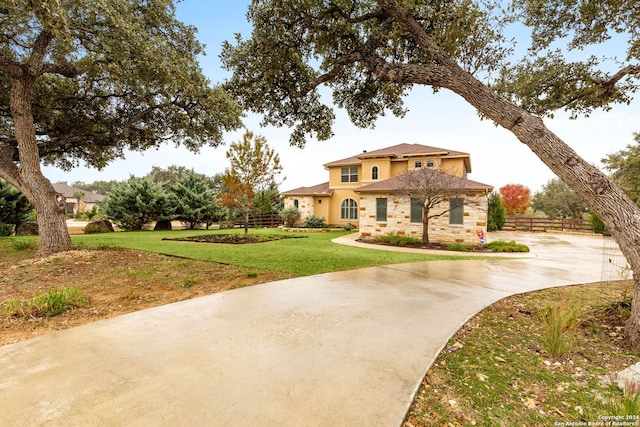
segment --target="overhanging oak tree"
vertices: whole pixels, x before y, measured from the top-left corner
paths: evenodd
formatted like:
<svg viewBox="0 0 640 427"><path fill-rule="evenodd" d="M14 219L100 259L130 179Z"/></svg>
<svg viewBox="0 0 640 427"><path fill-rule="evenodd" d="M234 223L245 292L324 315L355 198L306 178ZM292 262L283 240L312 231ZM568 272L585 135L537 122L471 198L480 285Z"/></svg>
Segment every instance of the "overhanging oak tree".
<svg viewBox="0 0 640 427"><path fill-rule="evenodd" d="M545 126L541 116L561 107L577 113L588 113L596 108L607 108L614 102L628 102L638 85L640 48L640 16L637 12L638 0L597 2L568 2L561 0L515 0L512 15L502 13L499 2L464 0L435 1L425 0L254 0L247 14L254 28L248 40L237 36L234 44L226 43L222 55L226 67L234 72L227 85L245 108L264 114L264 124L292 127L291 143L302 146L308 135L322 140L330 137L334 114L331 107L324 103L318 88L325 85L333 92L333 105L346 109L354 125L372 127L376 118L388 111L400 116L404 114L402 97L414 84L453 91L476 108L479 114L511 132L577 193L598 214L617 241L635 273L635 301L626 334L633 346L640 349L640 209L603 173L580 157L575 151ZM518 18L533 30L533 44L525 59L506 67L510 46L505 44L504 25ZM591 47L616 32L628 40L628 49L616 62L585 55ZM585 60L571 63L555 47L561 43Z"/></svg>
<svg viewBox="0 0 640 427"><path fill-rule="evenodd" d="M197 64L197 55L202 53L202 45L195 39L195 29L176 20L173 0L119 0L101 1L79 0L3 1L0 7L0 176L25 194L36 210L40 232L39 256L73 248L64 222L66 203L63 196L57 193L41 171L41 162L69 169L83 162L92 167L101 168L113 159L123 157L126 150L142 151L168 141L185 146L194 151L206 143L215 145L221 142L223 132L239 126L239 109L221 88L212 88Z"/></svg>

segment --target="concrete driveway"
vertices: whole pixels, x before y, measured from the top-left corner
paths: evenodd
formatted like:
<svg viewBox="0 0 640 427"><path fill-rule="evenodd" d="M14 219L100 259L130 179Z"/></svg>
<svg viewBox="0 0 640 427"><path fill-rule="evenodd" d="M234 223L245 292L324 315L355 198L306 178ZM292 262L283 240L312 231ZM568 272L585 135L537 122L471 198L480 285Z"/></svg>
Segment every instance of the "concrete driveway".
<svg viewBox="0 0 640 427"><path fill-rule="evenodd" d="M549 233L531 234L494 233L489 240L512 240L529 245L532 251L529 258L500 260L440 261L382 266L280 281L194 299L117 317L0 348L0 425L93 426L400 426L423 376L450 337L474 314L496 301L510 295L543 288L600 281L603 258L603 237Z"/></svg>

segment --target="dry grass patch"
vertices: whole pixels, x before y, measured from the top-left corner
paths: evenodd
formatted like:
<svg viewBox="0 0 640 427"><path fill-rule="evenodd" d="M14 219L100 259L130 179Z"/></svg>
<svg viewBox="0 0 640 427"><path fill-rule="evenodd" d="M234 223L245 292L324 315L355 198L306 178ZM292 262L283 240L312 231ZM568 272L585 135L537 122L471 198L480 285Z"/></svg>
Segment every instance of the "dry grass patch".
<svg viewBox="0 0 640 427"><path fill-rule="evenodd" d="M594 284L552 289L505 299L482 312L465 325L450 341L427 374L406 419L405 427L489 425L496 426L538 426L567 425L571 422L599 422L599 417L624 412L625 398L615 384L614 374L638 361L639 355L625 348L623 324L629 312L616 308L620 300L626 298L630 283L618 282L607 284ZM549 347L549 339L560 343L558 352ZM551 312L555 312L556 320L550 319Z"/></svg>
<svg viewBox="0 0 640 427"><path fill-rule="evenodd" d="M24 308L25 316L19 316L10 311L0 309L0 346L55 331L114 316L204 295L290 277L290 274L231 266L212 262L185 259L131 250L86 250L65 252L43 259L33 259L35 248L16 251L0 259L0 307L11 305ZM75 289L87 299L81 304L71 305L57 315L47 317L38 315L36 311L25 310L43 295L54 295L54 290Z"/></svg>

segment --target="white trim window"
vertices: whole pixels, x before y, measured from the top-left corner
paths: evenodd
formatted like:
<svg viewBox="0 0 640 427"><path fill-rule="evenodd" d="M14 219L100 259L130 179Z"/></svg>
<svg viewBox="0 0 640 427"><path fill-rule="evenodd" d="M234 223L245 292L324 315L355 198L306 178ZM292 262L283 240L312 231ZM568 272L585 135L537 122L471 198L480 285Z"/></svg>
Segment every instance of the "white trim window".
<svg viewBox="0 0 640 427"><path fill-rule="evenodd" d="M342 167L341 170L341 182L344 183L354 182L358 182L358 167Z"/></svg>

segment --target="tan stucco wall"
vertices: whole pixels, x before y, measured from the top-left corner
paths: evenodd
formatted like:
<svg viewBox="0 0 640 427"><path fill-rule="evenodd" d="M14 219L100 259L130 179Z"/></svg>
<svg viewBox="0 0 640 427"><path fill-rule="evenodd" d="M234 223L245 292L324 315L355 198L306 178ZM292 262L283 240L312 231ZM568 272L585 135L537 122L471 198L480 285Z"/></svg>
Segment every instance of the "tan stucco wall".
<svg viewBox="0 0 640 427"><path fill-rule="evenodd" d="M327 196L327 197L314 197L315 212L315 216L325 218L325 221L327 221L329 217L329 214L331 202L331 198Z"/></svg>
<svg viewBox="0 0 640 427"><path fill-rule="evenodd" d="M385 194L368 194L360 194L360 232L362 237L378 236L393 233L421 239L422 231L422 223L410 223L410 199L403 196L396 196ZM488 200L486 194L466 194L463 218L465 223L461 225L449 225L449 213L436 218L432 218L429 223L429 236L431 242L453 243L478 244L479 240L476 231L481 230L486 234ZM376 222L376 198L387 198L387 222ZM448 202L444 201L443 206L448 206Z"/></svg>
<svg viewBox="0 0 640 427"><path fill-rule="evenodd" d="M358 165L353 165L351 166L343 166L333 167L329 169L329 189L340 188L351 188L362 185L362 168ZM354 182L344 183L341 182L341 171L342 167L358 167L358 182L352 183Z"/></svg>
<svg viewBox="0 0 640 427"><path fill-rule="evenodd" d="M459 158L457 159L443 159L441 165L441 170L453 175L462 177L466 179L466 172L463 158Z"/></svg>
<svg viewBox="0 0 640 427"><path fill-rule="evenodd" d="M339 189L334 189L330 205L329 214L327 219L327 223L333 225L345 225L350 223L356 226L358 225L358 219L353 220L344 220L340 219L340 215L341 205L344 200L350 198L354 200L358 203L358 218L360 217L360 198L353 190Z"/></svg>
<svg viewBox="0 0 640 427"><path fill-rule="evenodd" d="M389 159L381 158L374 159L363 159L361 168L363 175L361 178L361 185L366 185L374 182L381 181L387 179L391 177L391 165ZM372 169L374 166L378 166L378 180L373 180L371 176Z"/></svg>

